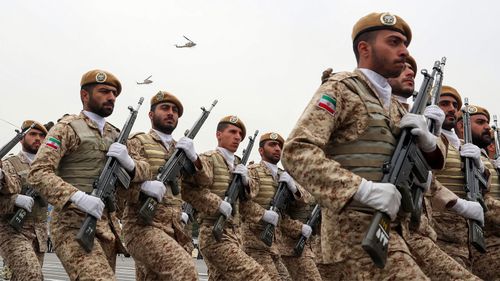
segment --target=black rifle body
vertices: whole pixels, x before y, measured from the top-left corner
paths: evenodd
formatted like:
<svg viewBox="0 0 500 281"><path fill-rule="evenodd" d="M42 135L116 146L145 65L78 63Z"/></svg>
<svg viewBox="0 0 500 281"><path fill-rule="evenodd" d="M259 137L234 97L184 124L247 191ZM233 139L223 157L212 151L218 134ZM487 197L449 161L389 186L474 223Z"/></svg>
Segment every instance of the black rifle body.
<svg viewBox="0 0 500 281"><path fill-rule="evenodd" d="M28 212L26 209L18 207L16 210L15 214L13 216L9 221L9 223L16 231L20 232L25 221L27 214L28 216ZM47 205L44 199L42 199L39 195L32 187L28 187L25 192L24 195L31 197L36 202L33 204L39 204L45 206Z"/></svg>
<svg viewBox="0 0 500 281"><path fill-rule="evenodd" d="M6 144L0 149L0 159L1 159L9 153L23 138L28 132L28 131L36 125L34 122L30 127L25 128L20 131L16 129L16 135Z"/></svg>
<svg viewBox="0 0 500 281"><path fill-rule="evenodd" d="M100 198L106 205L110 213L111 212L115 211L114 199L116 184L118 183L125 188L128 188L131 180L130 176L126 170L121 165L117 159L113 157L107 157L105 165L98 178L94 183L94 188L91 195ZM76 237L77 242L88 252L92 251L96 230L97 218L91 215L87 214L85 219ZM129 106L130 114L116 141L125 145L137 116L139 108L144 100L141 96L136 109Z"/></svg>
<svg viewBox="0 0 500 281"><path fill-rule="evenodd" d="M314 230L316 226L319 222L321 217L321 209L319 204L316 204L308 219L306 223L309 226ZM305 244L308 238L303 235L302 234L299 240L294 248L294 253L297 257L298 256L302 255L303 249L304 251Z"/></svg>
<svg viewBox="0 0 500 281"><path fill-rule="evenodd" d="M271 202L269 210L274 211L281 214L285 211L289 202L293 200L293 196L287 186L287 182L280 182L274 195ZM260 238L268 247L272 246L273 241L274 237L275 227L273 224L265 222L264 225L264 229L261 233Z"/></svg>

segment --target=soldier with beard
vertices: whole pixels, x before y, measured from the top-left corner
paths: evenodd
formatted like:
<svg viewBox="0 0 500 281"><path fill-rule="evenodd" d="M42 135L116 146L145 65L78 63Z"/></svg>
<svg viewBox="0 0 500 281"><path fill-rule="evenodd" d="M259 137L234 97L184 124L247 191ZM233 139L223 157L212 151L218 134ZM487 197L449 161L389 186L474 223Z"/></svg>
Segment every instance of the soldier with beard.
<svg viewBox="0 0 500 281"><path fill-rule="evenodd" d="M428 277L434 280L455 280L458 278L462 280L479 280L479 278L471 273L440 248L436 243L437 235L431 225L432 217L432 213L431 200L441 202L442 206L457 198L447 188L441 185L433 184L431 189L424 194L421 219L418 229L409 233L405 238L412 255L416 258L417 263ZM405 68L399 77L388 79L393 94L403 105L407 105L407 99L411 97L414 92L414 80L417 70L417 65L415 60L412 56L408 56ZM444 130L449 130L454 124L456 107L450 107L455 109L455 110L448 110L446 115L439 106L435 105L426 108L424 115L429 118L437 120L436 127L445 122L443 119L449 119L442 126ZM444 110L453 98L448 93L449 91L446 85L443 89L441 105Z"/></svg>
<svg viewBox="0 0 500 281"><path fill-rule="evenodd" d="M141 158L135 150L128 151L125 145L114 142L119 134L118 129L106 122L105 118L112 114L115 101L121 92L121 83L113 74L102 70L92 70L82 76L80 93L83 109L80 114L63 117L51 130L38 152L28 178L29 183L54 207L51 225L51 235L53 239L55 251L71 280L116 280L114 271L116 262L117 245L120 231L114 212L109 212L100 198L89 195L93 189L93 184L104 166L108 156L114 157L130 175L133 182L143 182L149 175L148 164L144 161L133 159L128 152L136 159ZM87 214L94 216L97 220L96 234L92 251L88 253L79 245L75 238Z"/></svg>
<svg viewBox="0 0 500 281"><path fill-rule="evenodd" d="M46 251L47 239L47 205L43 198L37 196L35 201L31 196L24 195L29 187L27 183L27 177L30 165L47 133L46 128L38 122L31 120L25 120L20 128L24 129L30 127L34 122L35 125L23 138L20 142L23 149L16 155L12 155L3 161L3 172L0 168L0 186L2 186L0 193L0 253L6 264L8 264L12 272L12 280L43 280L42 270L44 255ZM18 208L22 208L29 212L25 218L24 223L20 231L13 228L9 223L10 220Z"/></svg>
<svg viewBox="0 0 500 281"><path fill-rule="evenodd" d="M162 182L155 179L160 169L172 155L176 148L185 149L186 154L191 161L196 162L198 157L196 153L191 139L184 137L177 142L173 139L172 134L178 123L178 119L183 113L183 107L180 101L173 95L165 91L160 91L151 98L151 107L148 115L151 121L152 129L147 133L136 133L130 139L128 145L132 147L140 147L139 155L147 160L150 173L146 181L132 185L130 190L126 191L127 205L124 212L124 228L125 242L128 250L136 262L136 280L197 280L197 273L190 254L182 246L191 242L191 238L185 234L181 221L187 223L187 214L182 213L182 205L181 194L173 195L171 189L166 187ZM139 211L145 200L145 195L155 198L159 203L156 208L156 213L151 223L146 223L139 215Z"/></svg>
<svg viewBox="0 0 500 281"><path fill-rule="evenodd" d="M481 150L482 155L481 159L484 164L486 171L490 176L490 184L488 192L483 196L488 210L485 214L485 224L483 228L486 246L486 253L482 254L473 248L472 252L473 265L472 269L474 273L485 280L498 280L498 269L500 266L500 194L499 169L498 160L493 160L489 159L486 149L493 140L491 134L491 129L489 125L490 117L489 113L486 109L479 106L469 106L471 114L471 128L473 143L477 145ZM463 136L463 121L460 116L455 129L460 136Z"/></svg>

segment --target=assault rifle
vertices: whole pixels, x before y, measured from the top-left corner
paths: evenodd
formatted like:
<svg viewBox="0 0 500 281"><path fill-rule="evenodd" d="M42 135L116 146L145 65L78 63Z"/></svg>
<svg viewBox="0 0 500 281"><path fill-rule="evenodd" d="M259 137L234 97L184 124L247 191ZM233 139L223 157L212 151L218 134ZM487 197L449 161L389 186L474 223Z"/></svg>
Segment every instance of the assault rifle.
<svg viewBox="0 0 500 281"><path fill-rule="evenodd" d="M493 123L492 129L494 130L495 146L495 159L499 157L500 157L500 139L499 141L500 135L500 128L498 128L497 119L497 115L493 115L493 119L494 125ZM496 170L500 173L500 171Z"/></svg>
<svg viewBox="0 0 500 281"><path fill-rule="evenodd" d="M121 165L117 159L113 157L108 157L104 167L99 176L94 183L94 188L91 195L100 198L106 205L109 211L111 212L115 211L115 207L114 196L116 184L118 181L124 188L128 188L131 180L130 176L126 170ZM87 214L85 219L76 237L77 242L88 252L92 251L96 230L97 218L91 215ZM137 116L139 109L143 102L144 98L141 97L135 110L132 106L128 107L130 114L116 141L122 144L125 144L127 140Z"/></svg>
<svg viewBox="0 0 500 281"><path fill-rule="evenodd" d="M427 181L425 182L414 183L412 191L413 204L414 208L411 214L410 224L409 225L411 230L417 230L420 224L421 220L423 194L422 194L425 189L428 189L432 179L432 173L433 172L429 171ZM441 58L440 66L436 70L436 79L432 90L431 99L431 105L438 105L440 100L442 84L443 80L443 69L446 62L446 57ZM435 123L432 119L428 119L428 128L430 132L436 135L440 128L437 128ZM418 187L424 185L422 188Z"/></svg>
<svg viewBox="0 0 500 281"><path fill-rule="evenodd" d="M487 188L487 180L481 173L472 158L463 157L465 177L465 184L464 188L466 193L466 199L469 201L478 202L482 207L484 212L488 211L481 192ZM486 252L486 248L483 230L479 222L475 220L469 219L469 241L479 252L484 253ZM462 110L464 134L464 143L472 143L472 136L470 118L470 113L475 113L476 108L469 106L468 98L464 98L464 106Z"/></svg>
<svg viewBox="0 0 500 281"><path fill-rule="evenodd" d="M188 223L194 221L194 209L192 205L186 202L183 202L182 207L182 212L186 213L187 214L189 218L188 219Z"/></svg>
<svg viewBox="0 0 500 281"><path fill-rule="evenodd" d="M401 208L404 212L409 213L415 209L412 194L412 186L414 181L422 182L426 182L431 169L427 163L422 153L416 143L416 137L411 134L411 128L405 128L401 132L397 145L389 162L385 163L382 168L383 174L381 183L390 183L396 186L402 197L401 202ZM390 217L386 214L380 211L376 211L362 242L362 247L369 255L377 267L384 268L386 261L390 236ZM425 70L420 71L424 76L423 82L410 112L416 114L422 114L427 103L430 91L436 74L440 66L440 62L436 61L431 75Z"/></svg>
<svg viewBox="0 0 500 281"><path fill-rule="evenodd" d="M179 194L179 187L177 183L178 178L182 171L184 174L191 175L195 173L195 169L194 165L187 157L183 149L176 149L169 159L160 170L160 171L156 178L157 181L161 181L165 185L170 186L173 195ZM158 201L152 197L146 196L145 201L139 210L139 215L143 221L149 224L151 223L155 214ZM205 107L201 107L202 113L191 129L185 132L185 136L193 140L208 117L213 107L217 104L217 100L214 100L208 111Z"/></svg>
<svg viewBox="0 0 500 281"><path fill-rule="evenodd" d="M309 218L306 223L308 225L313 229L315 228L319 221L321 217L321 212L320 205L316 204ZM305 244L308 238L307 238L303 235L302 234L299 240L294 248L294 252L296 256L300 256L304 250Z"/></svg>
<svg viewBox="0 0 500 281"><path fill-rule="evenodd" d="M12 218L9 220L9 224L17 231L20 232L24 223L25 219L28 214L27 210L19 207ZM35 200L35 204L37 204L37 199L39 203L45 205L46 207L46 203L32 187L28 187L25 192L24 195L28 196L34 199Z"/></svg>
<svg viewBox="0 0 500 281"><path fill-rule="evenodd" d="M1 159L11 151L23 138L28 132L31 129L37 124L33 123L30 127L23 128L20 132L19 130L15 130L17 134L6 144L0 149L0 159Z"/></svg>
<svg viewBox="0 0 500 281"><path fill-rule="evenodd" d="M287 182L280 182L276 191L271 201L269 210L281 213L286 209L289 202L294 198L287 186ZM275 227L272 223L264 223L264 230L260 233L260 238L267 246L271 247L273 242Z"/></svg>
<svg viewBox="0 0 500 281"><path fill-rule="evenodd" d="M230 203L233 207L234 211L234 205L239 197L240 200L245 200L246 198L243 185L242 187L242 179L240 174L234 174L231 182L225 193L224 201ZM214 225L212 232L216 240L220 242L225 224L228 218L225 215L221 214ZM249 136L249 142L243 153L241 164L246 165L250 155L255 139L258 134L259 130L256 130L253 136Z"/></svg>

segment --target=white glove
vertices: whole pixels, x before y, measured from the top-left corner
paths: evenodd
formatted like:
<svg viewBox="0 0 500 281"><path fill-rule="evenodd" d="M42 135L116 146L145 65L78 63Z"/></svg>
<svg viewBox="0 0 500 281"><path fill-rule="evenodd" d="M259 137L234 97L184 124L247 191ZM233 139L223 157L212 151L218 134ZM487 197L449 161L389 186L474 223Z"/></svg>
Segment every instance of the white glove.
<svg viewBox="0 0 500 281"><path fill-rule="evenodd" d="M176 145L176 148L181 149L184 151L188 159L193 162L197 160L198 156L196 152L194 147L193 140L187 137L184 137L180 138Z"/></svg>
<svg viewBox="0 0 500 281"><path fill-rule="evenodd" d="M247 167L242 164L238 164L235 168L234 167L233 174L237 174L241 175L243 185L248 186L249 181L248 178L248 171Z"/></svg>
<svg viewBox="0 0 500 281"><path fill-rule="evenodd" d="M127 147L120 143L116 142L112 144L111 144L108 151L106 155L108 156L115 157L119 162L128 172L132 172L135 167L135 163L128 153Z"/></svg>
<svg viewBox="0 0 500 281"><path fill-rule="evenodd" d="M30 212L32 211L32 207L34 203L34 199L32 197L20 194L18 194L15 200L15 206L22 208Z"/></svg>
<svg viewBox="0 0 500 281"><path fill-rule="evenodd" d="M460 155L464 157L471 158L475 163L476 167L478 167L481 173L483 173L485 168L483 163L481 159L481 151L479 147L471 143L467 143L463 145L462 144L460 151Z"/></svg>
<svg viewBox="0 0 500 281"><path fill-rule="evenodd" d="M180 218L182 223L187 224L189 220L189 215L187 213L183 212L181 214L181 218Z"/></svg>
<svg viewBox="0 0 500 281"><path fill-rule="evenodd" d="M279 219L279 215L277 212L270 210L265 210L264 214L262 218L262 220L275 226L277 225Z"/></svg>
<svg viewBox="0 0 500 281"><path fill-rule="evenodd" d="M424 116L410 113L406 113L401 120L400 125L401 128L414 128L411 130L411 134L417 136L417 143L422 151L427 152L431 152L435 150L437 141L437 137L430 133L427 126L426 120Z"/></svg>
<svg viewBox="0 0 500 281"><path fill-rule="evenodd" d="M166 192L166 188L164 184L162 182L158 181L146 181L141 184L141 190L147 195L151 197L153 197L159 202L161 202Z"/></svg>
<svg viewBox="0 0 500 281"><path fill-rule="evenodd" d="M101 199L97 197L87 194L81 191L78 191L72 195L70 199L77 208L93 216L98 219L100 219L102 215L105 205Z"/></svg>
<svg viewBox="0 0 500 281"><path fill-rule="evenodd" d="M498 159L492 161L495 167L495 168L500 169L500 157L496 158Z"/></svg>
<svg viewBox="0 0 500 281"><path fill-rule="evenodd" d="M435 128L436 132L436 136L440 136L441 132L441 128L443 123L445 119L445 114L444 112L439 106L435 105L431 105L426 107L424 111L424 115L425 117L434 121Z"/></svg>
<svg viewBox="0 0 500 281"><path fill-rule="evenodd" d="M232 205L225 201L221 201L220 205L219 206L219 212L225 216L227 218L229 218L231 216L232 210Z"/></svg>
<svg viewBox="0 0 500 281"><path fill-rule="evenodd" d="M289 190L294 194L297 192L297 188L293 179L287 172L283 172L280 176L278 181L280 182L284 182L286 183Z"/></svg>
<svg viewBox="0 0 500 281"><path fill-rule="evenodd" d="M312 229L309 225L305 224L302 225L302 229L301 231L303 236L307 238L309 238L310 237L312 233Z"/></svg>
<svg viewBox="0 0 500 281"><path fill-rule="evenodd" d="M401 194L393 184L387 183L376 183L363 179L354 197L355 200L361 203L387 214L391 217L391 220L394 220L397 216L401 202Z"/></svg>
<svg viewBox="0 0 500 281"><path fill-rule="evenodd" d="M460 215L466 218L475 220L479 221L481 225L484 225L484 211L480 204L477 202L469 201L459 198L458 197L456 204L452 207L450 209Z"/></svg>

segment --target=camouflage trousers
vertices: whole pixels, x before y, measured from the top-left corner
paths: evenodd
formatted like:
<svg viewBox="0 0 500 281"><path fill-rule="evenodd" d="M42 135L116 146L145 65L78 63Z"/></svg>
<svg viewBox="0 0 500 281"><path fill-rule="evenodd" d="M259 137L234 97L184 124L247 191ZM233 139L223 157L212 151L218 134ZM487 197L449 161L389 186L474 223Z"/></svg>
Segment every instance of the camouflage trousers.
<svg viewBox="0 0 500 281"><path fill-rule="evenodd" d="M11 280L24 280L28 281L43 280L42 266L43 266L44 253L40 251L38 241L35 233L26 233L28 232L19 233L12 228L8 223L2 222L0 225L0 255L4 258L4 263L8 265L12 273Z"/></svg>
<svg viewBox="0 0 500 281"><path fill-rule="evenodd" d="M412 254L415 258L418 264L427 276L433 280L482 280L470 272L436 245L430 238L423 236L418 233L411 233L409 237L406 240Z"/></svg>
<svg viewBox="0 0 500 281"><path fill-rule="evenodd" d="M315 263L313 257L305 255L298 256L300 257L292 256L283 256L281 257L284 263L287 268L292 280L297 281L322 281L321 276Z"/></svg>
<svg viewBox="0 0 500 281"><path fill-rule="evenodd" d="M77 280L81 281L88 280L116 280L115 274L115 270L117 250L115 238L112 234L109 236L102 236L98 233L94 241L94 245L92 250L89 254L79 245L75 238L80 229L60 226L53 229L51 234L54 240L54 249L56 254L69 276L70 280Z"/></svg>
<svg viewBox="0 0 500 281"><path fill-rule="evenodd" d="M494 239L500 241L500 237L485 237L487 244L487 248L486 253L482 254L475 250L473 252L473 273L485 280L500 280L500 243L495 243L495 245L488 245L490 241L488 240Z"/></svg>
<svg viewBox="0 0 500 281"><path fill-rule="evenodd" d="M253 249L249 248L245 248L245 252L252 258L256 261L263 267L265 271L273 281L281 281L282 279L278 270L279 264L278 264L280 259L278 255L265 250Z"/></svg>
<svg viewBox="0 0 500 281"><path fill-rule="evenodd" d="M196 269L190 254L173 238L164 231L152 226L136 225L130 226L125 226L127 249L136 262L136 273L137 280L180 280L193 281L198 280ZM134 233L132 237L129 234Z"/></svg>
<svg viewBox="0 0 500 281"><path fill-rule="evenodd" d="M200 240L200 250L203 256L209 272L209 280L226 280L230 281L237 280L254 280L271 281L270 277L265 271L263 267L243 251L241 239L238 226L230 226L226 225L220 242L216 241L212 234L213 223L202 223L200 227L199 242Z"/></svg>

